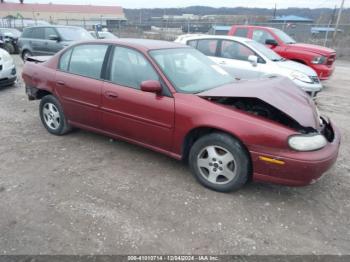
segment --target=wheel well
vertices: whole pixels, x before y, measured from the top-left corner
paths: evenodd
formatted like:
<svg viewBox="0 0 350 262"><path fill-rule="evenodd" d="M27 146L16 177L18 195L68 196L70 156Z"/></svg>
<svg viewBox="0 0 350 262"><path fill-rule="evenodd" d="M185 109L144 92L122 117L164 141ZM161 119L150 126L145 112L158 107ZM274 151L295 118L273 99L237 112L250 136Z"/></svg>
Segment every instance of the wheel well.
<svg viewBox="0 0 350 262"><path fill-rule="evenodd" d="M28 51L31 52L27 49L23 49L21 53L21 58L23 58L24 53Z"/></svg>
<svg viewBox="0 0 350 262"><path fill-rule="evenodd" d="M48 91L44 90L38 90L38 92L36 94L36 99L42 99L44 96L51 95L53 94Z"/></svg>
<svg viewBox="0 0 350 262"><path fill-rule="evenodd" d="M190 131L186 136L183 143L182 152L182 160L186 162L188 161L189 153L192 146L199 138L208 134L216 132L219 133L223 133L230 136L238 141L239 141L249 158L250 168L249 173L249 180L253 179L252 178L253 172L253 168L251 156L248 149L242 141L237 137L233 135L232 134L222 130L210 127L199 127Z"/></svg>
<svg viewBox="0 0 350 262"><path fill-rule="evenodd" d="M293 61L306 65L306 64L303 60L297 59L290 59Z"/></svg>

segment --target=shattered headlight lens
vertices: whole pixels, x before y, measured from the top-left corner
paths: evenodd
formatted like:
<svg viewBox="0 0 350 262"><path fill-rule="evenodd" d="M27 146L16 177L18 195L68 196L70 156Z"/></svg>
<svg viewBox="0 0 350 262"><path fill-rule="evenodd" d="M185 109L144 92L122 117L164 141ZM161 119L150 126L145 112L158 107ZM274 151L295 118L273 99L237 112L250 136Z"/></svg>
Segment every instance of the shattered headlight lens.
<svg viewBox="0 0 350 262"><path fill-rule="evenodd" d="M327 141L325 137L323 135L319 134L316 134L312 135L294 135L290 137L289 136L288 142L289 146L293 149L299 151L311 151L318 150L326 146L327 145Z"/></svg>

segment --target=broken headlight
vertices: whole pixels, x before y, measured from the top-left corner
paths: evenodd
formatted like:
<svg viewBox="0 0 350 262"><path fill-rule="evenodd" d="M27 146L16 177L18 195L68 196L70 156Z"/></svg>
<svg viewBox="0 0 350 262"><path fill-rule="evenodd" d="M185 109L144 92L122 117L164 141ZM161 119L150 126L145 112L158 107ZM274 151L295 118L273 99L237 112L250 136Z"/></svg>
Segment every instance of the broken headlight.
<svg viewBox="0 0 350 262"><path fill-rule="evenodd" d="M289 136L288 142L289 146L293 149L299 151L311 151L318 150L326 146L327 142L326 138L323 135L319 134L314 134L312 135L294 135L290 137Z"/></svg>

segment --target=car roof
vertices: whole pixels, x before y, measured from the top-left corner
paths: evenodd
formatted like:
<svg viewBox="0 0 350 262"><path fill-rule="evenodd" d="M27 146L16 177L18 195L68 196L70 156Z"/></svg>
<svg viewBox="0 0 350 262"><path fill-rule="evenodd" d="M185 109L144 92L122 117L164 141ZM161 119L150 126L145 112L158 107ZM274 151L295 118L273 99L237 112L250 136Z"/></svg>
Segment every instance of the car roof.
<svg viewBox="0 0 350 262"><path fill-rule="evenodd" d="M184 36L179 36L180 39L181 37L181 41L185 40L189 40L206 39L217 39L230 40L234 40L240 42L251 42L252 40L247 38L241 37L232 36L220 35L182 35Z"/></svg>
<svg viewBox="0 0 350 262"><path fill-rule="evenodd" d="M46 27L59 28L80 28L84 29L83 28L78 26L74 26L58 25L37 25L33 26L30 26L23 29L26 30L24 29L39 28Z"/></svg>
<svg viewBox="0 0 350 262"><path fill-rule="evenodd" d="M270 29L268 30L279 29L277 28L269 27L265 26L251 25L234 25L231 27L238 28L250 28L265 29Z"/></svg>
<svg viewBox="0 0 350 262"><path fill-rule="evenodd" d="M89 43L101 43L121 45L132 47L137 49L141 49L145 51L152 50L162 49L181 48L189 48L188 46L178 43L166 41L156 40L145 39L127 38L119 38L117 39L103 39L90 41L86 41ZM85 42L81 42L79 43L83 43Z"/></svg>

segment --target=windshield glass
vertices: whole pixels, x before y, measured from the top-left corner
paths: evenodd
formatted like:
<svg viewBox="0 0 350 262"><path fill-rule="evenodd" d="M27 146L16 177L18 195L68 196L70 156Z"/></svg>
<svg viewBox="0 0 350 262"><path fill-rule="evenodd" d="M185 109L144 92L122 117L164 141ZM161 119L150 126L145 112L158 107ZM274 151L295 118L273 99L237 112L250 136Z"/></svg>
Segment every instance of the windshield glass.
<svg viewBox="0 0 350 262"><path fill-rule="evenodd" d="M167 77L172 83L178 92L185 93L197 93L236 81L228 73L197 50L190 48L178 48L176 49L164 49L151 51L150 54L162 70Z"/></svg>
<svg viewBox="0 0 350 262"><path fill-rule="evenodd" d="M282 41L287 44L292 44L297 42L290 36L281 30L277 29L273 29L273 31L281 40Z"/></svg>
<svg viewBox="0 0 350 262"><path fill-rule="evenodd" d="M94 39L85 29L72 27L57 27L57 29L61 36L63 40L70 41L89 40Z"/></svg>
<svg viewBox="0 0 350 262"><path fill-rule="evenodd" d="M260 43L253 41L251 41L247 43L263 55L268 59L274 61L278 61L285 60L275 52L269 48L268 48L264 45Z"/></svg>

